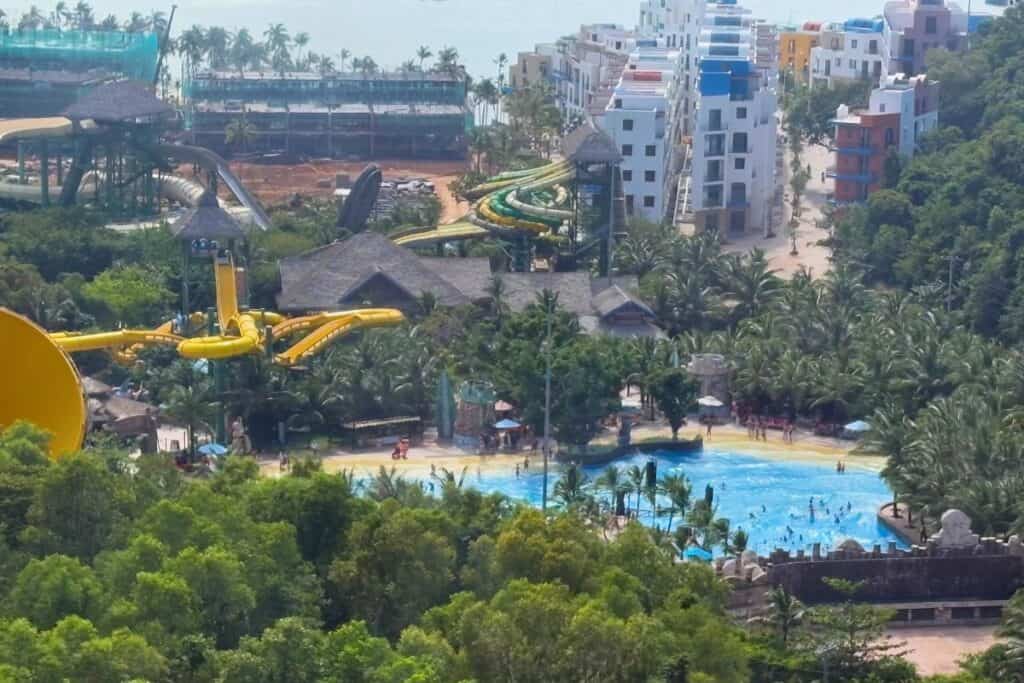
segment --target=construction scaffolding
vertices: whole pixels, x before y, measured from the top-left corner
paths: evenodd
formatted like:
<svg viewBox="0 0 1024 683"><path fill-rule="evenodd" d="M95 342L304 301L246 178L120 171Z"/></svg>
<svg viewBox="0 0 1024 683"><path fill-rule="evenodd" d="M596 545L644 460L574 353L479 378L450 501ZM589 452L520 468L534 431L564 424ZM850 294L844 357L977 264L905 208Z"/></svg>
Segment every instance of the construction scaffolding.
<svg viewBox="0 0 1024 683"><path fill-rule="evenodd" d="M466 151L466 130L474 124L466 100L465 80L437 74L382 74L378 75L293 73L271 74L256 72L207 72L188 80L184 89L187 99L185 122L195 143L219 151L274 153L341 158L464 158ZM229 150L227 131L232 125L236 130Z"/></svg>
<svg viewBox="0 0 1024 683"><path fill-rule="evenodd" d="M23 68L35 71L61 71L77 73L100 70L125 78L148 81L153 79L159 51L159 40L156 33L130 33L122 31L63 31L52 29L0 32L0 64L4 68L18 69Z"/></svg>

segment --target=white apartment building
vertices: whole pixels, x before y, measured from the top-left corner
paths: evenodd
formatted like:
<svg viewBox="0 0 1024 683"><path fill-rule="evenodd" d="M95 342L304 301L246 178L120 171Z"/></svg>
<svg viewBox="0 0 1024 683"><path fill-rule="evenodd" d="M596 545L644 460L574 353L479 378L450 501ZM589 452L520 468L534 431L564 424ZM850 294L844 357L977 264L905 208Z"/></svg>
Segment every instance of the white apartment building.
<svg viewBox="0 0 1024 683"><path fill-rule="evenodd" d="M876 87L887 75L888 54L884 32L884 20L880 18L869 19L851 19L841 23L831 24L822 29L819 45L811 49L810 72L810 84L812 88L822 86L831 87L838 81L868 80Z"/></svg>
<svg viewBox="0 0 1024 683"><path fill-rule="evenodd" d="M621 167L626 216L639 216L658 223L665 217L675 179L674 168L673 122L670 117L677 92L679 50L653 46L639 46L631 56L598 124L616 143L622 156Z"/></svg>
<svg viewBox="0 0 1024 683"><path fill-rule="evenodd" d="M699 73L696 127L694 134L690 193L697 231L716 230L732 234L769 230L776 185L775 178L777 145L776 94L773 83L766 82L765 70L758 67L756 51L756 23L751 19L749 11L732 2L708 2L698 50Z"/></svg>
<svg viewBox="0 0 1024 683"><path fill-rule="evenodd" d="M673 118L678 117L680 133L684 136L692 134L696 94L696 51L704 16L705 0L641 0L638 30L639 37L657 39L667 48L679 49L679 98L676 104L678 111L672 113Z"/></svg>

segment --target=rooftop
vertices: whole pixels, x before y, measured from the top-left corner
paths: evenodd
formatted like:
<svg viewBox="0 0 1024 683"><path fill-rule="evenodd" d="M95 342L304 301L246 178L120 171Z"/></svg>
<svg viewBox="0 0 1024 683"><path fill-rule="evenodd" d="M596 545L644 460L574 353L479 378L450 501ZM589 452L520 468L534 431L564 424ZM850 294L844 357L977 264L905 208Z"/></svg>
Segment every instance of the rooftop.
<svg viewBox="0 0 1024 683"><path fill-rule="evenodd" d="M588 121L563 138L562 146L564 155L576 163L619 163L622 158L618 148L614 141L605 133L597 129Z"/></svg>
<svg viewBox="0 0 1024 683"><path fill-rule="evenodd" d="M197 206L186 211L172 226L172 232L175 238L181 240L189 240L202 238L219 240L232 239L244 240L246 236L238 221L225 210L220 207L215 194L207 189L202 196Z"/></svg>
<svg viewBox="0 0 1024 683"><path fill-rule="evenodd" d="M91 119L103 123L113 123L139 119L158 118L172 115L175 110L156 96L145 83L134 81L118 81L100 85L80 97L66 112L67 117L77 120Z"/></svg>
<svg viewBox="0 0 1024 683"><path fill-rule="evenodd" d="M196 74L191 80L196 81L305 81L309 82L330 81L355 81L364 82L395 81L399 82L416 81L461 83L463 79L443 73L425 72L383 72L370 75L365 75L359 72L335 72L324 74L318 72L306 71L281 72L269 71L208 70Z"/></svg>

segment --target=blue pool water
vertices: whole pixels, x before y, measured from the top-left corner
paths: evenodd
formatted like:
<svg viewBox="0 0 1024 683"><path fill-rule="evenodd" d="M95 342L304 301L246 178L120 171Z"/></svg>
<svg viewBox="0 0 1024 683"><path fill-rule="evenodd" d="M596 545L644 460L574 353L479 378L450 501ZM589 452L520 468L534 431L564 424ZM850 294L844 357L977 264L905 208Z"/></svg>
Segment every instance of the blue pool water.
<svg viewBox="0 0 1024 683"><path fill-rule="evenodd" d="M749 548L765 555L775 548L810 550L812 544L819 541L823 550L833 548L850 537L869 549L874 544L886 545L890 540L904 546L895 535L877 521L876 513L879 505L891 499L891 492L875 471L849 464L845 473L836 473L834 463L786 461L707 448L696 454L654 453L659 477L669 473L685 475L691 481L694 499L702 498L707 484L713 485L718 516L730 519L732 530L743 528L750 536ZM528 473L516 478L514 469L469 470L465 483L487 492L496 491L540 506L543 485L540 463L534 458ZM621 468L637 465L643 467L651 455L638 455L617 460L615 464ZM641 502L641 520L647 524L666 525L667 516L652 520L648 501ZM592 483L604 466L584 468ZM559 475L559 468L552 468L549 484L552 488ZM814 500L814 521L809 514L809 500Z"/></svg>

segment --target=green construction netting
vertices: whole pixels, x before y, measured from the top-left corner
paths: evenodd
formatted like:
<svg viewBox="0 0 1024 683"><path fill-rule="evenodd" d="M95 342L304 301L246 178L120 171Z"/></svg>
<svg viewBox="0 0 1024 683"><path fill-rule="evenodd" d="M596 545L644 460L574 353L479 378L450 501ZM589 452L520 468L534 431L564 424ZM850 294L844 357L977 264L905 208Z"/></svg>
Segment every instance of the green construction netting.
<svg viewBox="0 0 1024 683"><path fill-rule="evenodd" d="M0 32L0 65L10 68L31 68L37 70L54 69L80 72L92 69L101 69L133 79L151 80L155 70L159 52L159 39L156 33L129 33L121 31L61 31L52 29Z"/></svg>

